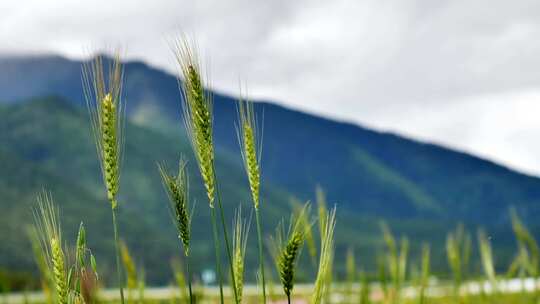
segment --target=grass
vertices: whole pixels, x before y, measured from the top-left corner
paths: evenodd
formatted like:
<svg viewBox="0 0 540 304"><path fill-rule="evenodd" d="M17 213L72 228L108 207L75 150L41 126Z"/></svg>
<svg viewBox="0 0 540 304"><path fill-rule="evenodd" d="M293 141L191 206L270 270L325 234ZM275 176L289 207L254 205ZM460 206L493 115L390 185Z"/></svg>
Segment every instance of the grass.
<svg viewBox="0 0 540 304"><path fill-rule="evenodd" d="M535 239L520 220L515 211L511 211L512 223L518 245L517 256L509 267L508 277L521 277L524 288L520 290L509 290L504 277L496 273L495 258L489 239L484 232L478 231L478 245L482 263L483 275L474 274L469 270L473 241L463 225L447 235L446 250L449 268L452 272L452 283L431 284L431 247L427 244L422 245L419 256L413 257L408 238L404 236L395 237L387 224L381 223L381 244L384 248L378 261L377 275L359 271L352 247L345 262L346 276L335 271L334 264L335 249L336 207L329 209L322 188L317 188L316 212L312 212L311 203L297 204L298 208L292 208L288 229L281 223L271 241L271 250L279 283L275 283L271 272L265 270L264 232L262 228L260 159L262 143L258 123L251 105L243 98L238 103L238 139L256 220L260 289L250 287L246 279L245 262L250 256L246 250L251 222L238 211L233 222L232 243L228 237L227 221L223 210L214 161L213 116L211 96L205 91L203 77L194 44L181 40L173 47L182 75L182 105L184 120L208 202L215 252L218 289L203 287L195 283L190 272L191 245L198 240L191 237L191 220L193 212L186 163L181 156L177 173L170 174L164 164L158 166L164 188L168 196L171 214L182 248L183 263L176 261L172 265L177 293L158 297L154 291L145 287L143 269L138 267L127 246L120 241L116 217L124 135L123 128L122 70L118 56L109 68L105 68L100 57L83 68L83 81L107 198L111 205L120 302L124 303L124 286L128 292L127 302L153 303L164 302L215 303L258 303L286 299L289 304L301 299L309 304L338 303L512 303L537 302L539 293L536 285L526 290L526 276L537 280L540 273L540 250ZM50 193L45 192L39 196L35 214L36 224L30 234L47 302L64 304L73 303L103 303L117 301L117 296L110 298L97 271L99 265L87 244L87 233L82 223L79 227L75 245L71 246L63 241L59 210L54 204ZM231 286L225 285L222 257L222 243L227 254ZM310 284L297 283L299 273L311 273ZM310 260L302 260L302 249L306 242ZM311 229L318 226L318 235ZM222 221L218 230L218 215Z"/></svg>

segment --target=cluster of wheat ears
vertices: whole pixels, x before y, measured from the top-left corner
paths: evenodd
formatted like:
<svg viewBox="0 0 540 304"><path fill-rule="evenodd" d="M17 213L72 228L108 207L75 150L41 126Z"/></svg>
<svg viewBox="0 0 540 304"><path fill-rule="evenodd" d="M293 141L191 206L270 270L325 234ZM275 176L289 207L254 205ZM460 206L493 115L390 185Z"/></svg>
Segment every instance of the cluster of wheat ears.
<svg viewBox="0 0 540 304"><path fill-rule="evenodd" d="M221 303L225 303L224 284L226 273L230 275L230 286L235 304L242 302L246 245L251 222L242 217L240 210L236 213L231 240L228 231L217 179L214 152L212 96L207 93L195 45L186 39L181 39L173 43L173 49L181 74L182 107L184 123L206 191L211 221L215 251L216 270ZM126 301L123 287L124 273L127 274L128 290L137 284L133 279L134 267L126 247L120 242L117 219L117 210L124 203L117 200L124 146L124 123L125 101L122 94L123 70L119 56L116 55L110 66L106 66L100 56L83 66L83 85L107 197L111 207L118 281L121 303ZM57 303L90 303L95 295L87 294L88 284L96 284L98 277L95 258L86 246L84 225L80 226L75 262L69 263L62 242L58 211L54 205L50 194L45 192L39 196L35 216L37 237L40 241L42 273L49 274L45 279L54 288L53 301ZM258 241L259 277L262 304L267 302L267 291L264 262L265 255L262 225L260 185L260 165L261 145L258 122L252 105L243 97L238 103L238 120L236 125L239 144L252 200ZM314 221L311 217L309 204L307 202L299 211L292 214L288 230L281 224L271 242L271 252L286 296L290 304L295 281L295 271L300 253L307 235L311 235L311 226ZM170 173L164 164L157 165L164 188L168 196L173 220L178 232L184 258L190 303L196 303L190 271L191 221L193 210L190 206L189 183L185 158L181 157L177 173ZM325 293L333 254L333 235L335 224L335 209L329 210L321 206L319 223L321 234L319 268L312 297L311 303L321 303ZM221 246L225 247L228 272L222 270Z"/></svg>
<svg viewBox="0 0 540 304"><path fill-rule="evenodd" d="M262 143L258 122L253 107L243 96L238 102L238 119L236 125L239 146L245 169L255 216L258 250L259 267L257 276L260 295L259 303L267 303L267 298L276 299L274 285L265 274L266 243L276 268L284 295L291 304L299 257L305 243L313 265L318 269L309 297L312 304L330 303L330 288L344 296L344 303L371 303L372 299L366 273L356 271L353 251L348 252L346 262L346 283L339 288L333 283L334 233L336 221L336 210L327 208L321 189L317 193L317 209L313 217L310 203L296 203L287 227L283 222L277 227L275 235L266 242L263 238L261 209L264 205L260 196L261 183L260 160ZM236 212L230 237L217 181L214 151L212 97L205 89L201 67L194 44L182 39L173 44L173 49L181 74L182 107L184 123L195 157L207 197L215 251L215 265L219 287L219 302L246 303L243 291L247 239L250 232L251 220L244 217L239 207ZM124 203L117 200L124 143L124 121L125 103L122 93L123 71L118 54L107 67L99 56L83 66L83 84L107 198L110 203L116 256L116 270L121 303L134 298L130 293L138 288L142 300L144 291L144 285L126 246L120 241L117 220L117 210ZM73 258L69 259L61 232L58 207L54 205L51 194L45 191L39 195L34 213L35 225L30 234L34 252L43 280L43 288L51 303L97 303L99 279L95 257L86 244L86 232L84 226L80 225ZM406 303L402 286L406 284L415 286L415 303L427 303L430 272L430 247L425 243L421 249L420 264L414 269L408 270L409 243L407 238L395 239L387 225L382 222L381 227L385 249L378 257L378 287L382 297L380 303ZM200 297L192 281L190 259L192 242L191 231L191 220L194 210L191 203L186 158L181 155L177 172L171 173L162 162L157 167L169 200L169 207L182 249L184 265L174 264L176 280L181 290L187 290L184 302L197 303ZM453 279L453 303L475 303L467 298L467 290L464 286L471 253L471 237L461 225L448 235L446 245L448 263ZM540 250L536 241L518 218L516 213L512 211L511 218L518 245L518 251L508 270L507 277L532 277L536 283L540 276ZM491 304L500 294L500 277L496 273L491 245L485 233L479 230L478 240L483 276L490 286L489 295L478 299ZM540 293L535 285L532 294L532 303L538 303ZM319 234L317 243L312 228L317 222ZM226 263L222 263L222 246L226 247ZM231 297L224 297L224 288L229 288ZM123 284L127 284L128 296L124 296ZM408 273L416 274L406 283ZM228 274L230 286L223 284Z"/></svg>

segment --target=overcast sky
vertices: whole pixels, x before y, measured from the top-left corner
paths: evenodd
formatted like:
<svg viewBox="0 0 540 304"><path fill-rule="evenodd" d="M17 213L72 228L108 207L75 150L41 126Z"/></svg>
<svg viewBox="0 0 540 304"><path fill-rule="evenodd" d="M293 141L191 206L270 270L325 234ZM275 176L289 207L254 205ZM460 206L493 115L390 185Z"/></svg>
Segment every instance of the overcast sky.
<svg viewBox="0 0 540 304"><path fill-rule="evenodd" d="M89 1L59 0L0 0L0 53L56 53L78 59L86 54L89 46L126 46L128 58L141 59L153 65L174 72L173 59L167 42L181 32L196 36L211 72L212 86L220 91L232 94L237 93L239 79L247 83L251 97L268 99L289 106L341 120L352 121L369 127L397 132L411 137L443 144L497 161L524 172L540 175L540 0L433 1L391 0L309 1L300 0L262 1L97 0Z"/></svg>

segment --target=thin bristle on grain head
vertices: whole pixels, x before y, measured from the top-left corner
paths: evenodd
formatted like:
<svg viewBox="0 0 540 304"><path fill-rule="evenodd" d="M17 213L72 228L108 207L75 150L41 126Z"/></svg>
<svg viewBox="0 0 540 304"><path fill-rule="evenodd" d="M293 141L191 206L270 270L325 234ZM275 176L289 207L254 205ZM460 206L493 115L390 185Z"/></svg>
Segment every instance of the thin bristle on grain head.
<svg viewBox="0 0 540 304"><path fill-rule="evenodd" d="M56 291L58 304L66 304L68 301L68 290L67 275L65 265L65 258L62 246L62 239L58 214L58 208L54 206L51 194L44 191L38 196L38 207L34 211L34 217L36 229L38 231L42 250L44 252L49 270L52 275Z"/></svg>
<svg viewBox="0 0 540 304"><path fill-rule="evenodd" d="M108 200L116 207L116 196L118 192L120 175L120 168L122 160L123 151L124 131L124 118L125 106L122 96L123 68L120 61L120 57L117 52L115 57L107 68L108 74L107 74L101 55L91 61L83 65L83 73L82 73L84 92L89 113L98 155L107 192Z"/></svg>
<svg viewBox="0 0 540 304"><path fill-rule="evenodd" d="M61 244L61 235L60 224L58 216L59 211L57 207L54 205L51 193L44 190L37 196L37 208L33 210L36 231L38 232L42 248L49 259L52 255L50 249L50 240L54 238L58 240Z"/></svg>
<svg viewBox="0 0 540 304"><path fill-rule="evenodd" d="M286 294L289 298L294 288L294 280L297 261L304 243L305 235L305 229L302 221L303 213L305 212L309 213L310 205L306 204L299 214L293 214L290 221L288 232L286 235L284 232L283 225L279 226L276 233L276 237L274 241L274 257L276 265L285 295Z"/></svg>
<svg viewBox="0 0 540 304"><path fill-rule="evenodd" d="M238 302L241 303L242 299L243 292L244 272L244 267L245 257L247 242L248 237L250 228L251 216L249 220L243 220L241 209L239 208L235 216L233 228L233 268L236 286L235 286L238 298Z"/></svg>
<svg viewBox="0 0 540 304"><path fill-rule="evenodd" d="M327 221L324 226L326 230L324 234L325 237L321 241L320 255L318 272L315 284L311 299L312 304L320 304L328 291L328 282L332 266L334 247L334 234L336 219L336 208L334 207L328 214Z"/></svg>
<svg viewBox="0 0 540 304"><path fill-rule="evenodd" d="M190 43L185 39L180 39L175 42L173 46L173 50L183 78L180 83L182 94L182 103L183 117L186 130L194 151L206 189L210 207L214 208L215 190L214 155L213 140L212 102L211 96L205 91L196 50L195 43Z"/></svg>
<svg viewBox="0 0 540 304"><path fill-rule="evenodd" d="M311 215L305 212L302 212L304 206L299 199L294 197L290 197L290 203L292 207L294 213L296 213L299 217L305 230L305 241L313 266L317 265L317 247L312 227L314 223L309 217Z"/></svg>
<svg viewBox="0 0 540 304"><path fill-rule="evenodd" d="M174 223L177 228L179 235L183 245L185 255L189 257L190 247L190 234L191 218L189 210L189 185L187 169L187 163L184 158L181 158L179 165L178 173L176 176L168 174L164 165L159 164L158 167L162 180L163 185L168 195L170 208Z"/></svg>
<svg viewBox="0 0 540 304"><path fill-rule="evenodd" d="M259 167L262 146L258 140L258 128L252 103L242 98L238 103L238 125L236 126L237 130L238 140L241 147L241 153L248 178L253 201L255 210L259 208L260 196L260 165Z"/></svg>

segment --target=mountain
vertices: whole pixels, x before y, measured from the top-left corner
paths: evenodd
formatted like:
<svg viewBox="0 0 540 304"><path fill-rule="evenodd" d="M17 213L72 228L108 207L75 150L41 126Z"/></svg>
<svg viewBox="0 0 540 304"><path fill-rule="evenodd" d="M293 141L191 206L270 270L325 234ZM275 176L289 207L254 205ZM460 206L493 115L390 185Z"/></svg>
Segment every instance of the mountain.
<svg viewBox="0 0 540 304"><path fill-rule="evenodd" d="M506 249L513 245L509 235L507 209L513 205L528 221L540 215L540 179L522 174L488 161L440 146L417 141L394 134L378 132L358 125L338 122L289 109L267 102L255 102L257 117L264 117L264 137L262 162L264 206L267 217L265 231L270 232L289 208L289 198L293 195L303 200L312 199L315 187L320 184L327 192L329 202L336 203L340 210L338 248L356 247L367 257L374 254L373 247L380 246L377 221L385 218L397 232L411 235L414 241L427 240L442 244L446 230L462 220L472 228L481 225L500 236L493 241ZM66 222L73 230L78 220L83 219L98 231L98 236L108 235L108 214L85 110L80 77L82 63L54 56L0 58L0 156L7 169L0 172L0 204L10 210L0 225L1 236L14 248L0 252L0 265L30 265L31 257L18 254L23 241L17 237L21 219L25 218L37 191L43 186L51 189L61 205L66 205ZM178 249L167 216L165 200L154 162L164 160L172 167L181 154L192 156L181 122L180 95L175 77L140 62L128 62L125 66L125 88L128 118L126 150L121 199L125 207L121 218L128 240L135 253L144 253L143 264L160 274L149 279L161 282L166 278L167 264L162 262ZM228 212L240 201L248 202L247 188L235 134L236 108L234 98L214 92L215 132L219 176ZM191 166L194 197L198 198L197 213L203 223L208 219L198 175L192 159ZM199 265L210 265L211 256L209 244L202 242L198 248ZM209 231L203 226L195 228L201 239L209 239ZM108 258L107 244L96 242L97 250ZM535 232L540 232L539 226L533 226Z"/></svg>
<svg viewBox="0 0 540 304"><path fill-rule="evenodd" d="M87 116L83 110L58 97L35 98L21 104L5 106L0 109L0 156L4 165L0 175L0 205L4 210L0 227L0 241L11 246L3 247L0 263L4 265L18 265L24 268L32 264L32 256L20 252L29 252L21 249L29 246L25 236L25 227L32 223L31 210L37 194L43 187L51 191L55 200L61 207L66 239L73 242L79 222L84 220L88 230L90 246L97 250L95 255L105 257L103 268L109 270L111 241L110 208L106 200ZM153 271L148 274L150 280L164 280L170 265L165 263L179 253L177 240L168 213L167 199L160 181L156 163L161 160L173 171L177 165L181 154L191 156L187 140L179 136L169 136L128 123L126 127L126 144L119 198L121 226L132 249L139 257L145 258L139 262ZM228 157L227 153L220 153L217 157L218 176L223 181L220 185L227 215L232 218L234 208L249 197L244 175ZM198 176L194 158L189 157L192 196L197 202L193 224L194 236L202 240L210 240L209 213L205 203L205 193ZM268 185L264 196L265 200L275 202L267 214L268 232L277 223L279 214L287 214L289 194ZM212 248L208 242L197 242L193 241L194 262L199 265L211 265Z"/></svg>

